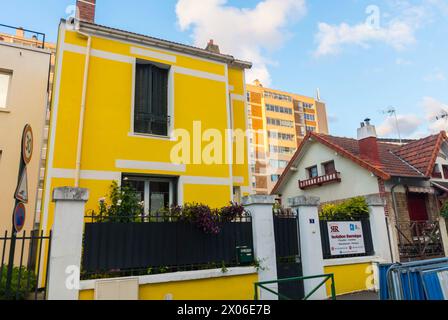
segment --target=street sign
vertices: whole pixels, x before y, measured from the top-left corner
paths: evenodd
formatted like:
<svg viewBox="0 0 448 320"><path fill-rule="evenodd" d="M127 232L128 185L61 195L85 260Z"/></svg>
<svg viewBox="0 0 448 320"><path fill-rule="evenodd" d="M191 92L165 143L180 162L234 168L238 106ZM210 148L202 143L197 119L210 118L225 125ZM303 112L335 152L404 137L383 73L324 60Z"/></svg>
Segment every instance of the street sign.
<svg viewBox="0 0 448 320"><path fill-rule="evenodd" d="M24 129L22 139L22 153L23 161L25 162L26 166L31 160L33 152L33 134L31 126L27 124Z"/></svg>
<svg viewBox="0 0 448 320"><path fill-rule="evenodd" d="M15 194L15 199L21 202L26 203L28 202L28 191L27 174L27 170L25 166L22 171L19 183L17 186Z"/></svg>
<svg viewBox="0 0 448 320"><path fill-rule="evenodd" d="M25 207L23 203L18 203L14 210L13 219L14 228L17 233L22 231L23 228L25 223L26 216L26 212Z"/></svg>

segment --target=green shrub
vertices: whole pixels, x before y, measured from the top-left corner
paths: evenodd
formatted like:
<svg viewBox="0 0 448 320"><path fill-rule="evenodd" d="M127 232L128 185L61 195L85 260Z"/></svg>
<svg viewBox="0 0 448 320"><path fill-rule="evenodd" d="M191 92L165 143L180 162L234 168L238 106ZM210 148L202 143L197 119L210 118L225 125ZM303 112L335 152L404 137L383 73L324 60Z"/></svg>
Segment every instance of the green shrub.
<svg viewBox="0 0 448 320"><path fill-rule="evenodd" d="M321 211L320 216L320 220L336 221L340 221L344 220L351 221L359 220L363 218L369 218L369 211L367 203L364 197L356 197L345 201L339 204L329 204L324 206Z"/></svg>
<svg viewBox="0 0 448 320"><path fill-rule="evenodd" d="M11 285L10 294L9 298L6 297L6 279L8 267L7 265L4 265L2 272L0 286L0 300L4 300L8 299L15 300L25 300L29 293L33 291L36 285L36 278L34 272L29 270L24 267L14 267L13 270ZM19 284L19 270L21 270L20 273L20 287Z"/></svg>
<svg viewBox="0 0 448 320"><path fill-rule="evenodd" d="M441 209L441 213L440 213L442 217L445 217L443 218L448 219L448 201L446 201L443 205Z"/></svg>
<svg viewBox="0 0 448 320"><path fill-rule="evenodd" d="M143 205L140 201L137 192L131 187L126 185L120 186L115 181L111 184L108 197L109 205L106 201L106 197L99 199L98 211L92 210L90 215L98 217L98 220L103 219L107 219L114 222L131 222L143 212Z"/></svg>

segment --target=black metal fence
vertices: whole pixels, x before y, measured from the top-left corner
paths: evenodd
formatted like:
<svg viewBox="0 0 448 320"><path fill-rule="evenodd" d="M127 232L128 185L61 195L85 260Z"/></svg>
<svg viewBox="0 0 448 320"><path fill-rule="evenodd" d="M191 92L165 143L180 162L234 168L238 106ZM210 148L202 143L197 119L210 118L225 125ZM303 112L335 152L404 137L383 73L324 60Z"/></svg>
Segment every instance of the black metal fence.
<svg viewBox="0 0 448 320"><path fill-rule="evenodd" d="M244 265L240 260L238 254L238 247L253 250L252 221L249 212L245 214L232 222L224 221L219 224L220 230L219 234L208 234L198 228L196 224L184 220L177 216L164 215L160 216L118 217L106 217L88 216L85 228L82 261L82 279L89 279L103 277L111 277L152 274L203 269L222 268Z"/></svg>
<svg viewBox="0 0 448 320"><path fill-rule="evenodd" d="M46 286L48 274L48 263L46 272L42 275L43 253L45 249L48 257L51 250L51 230L47 236L41 231L36 230L30 232L24 231L19 235L15 236L7 231L0 238L1 261L0 270L0 300L36 300L45 299L46 293ZM44 279L40 279L43 275Z"/></svg>
<svg viewBox="0 0 448 320"><path fill-rule="evenodd" d="M370 256L374 255L374 250L371 230L370 221L367 219L362 219L358 221L344 221L347 222L361 222L363 234L364 245L365 249L365 253L359 254L336 255L332 255L331 252L330 240L329 239L328 224L334 222L345 222L343 221L331 221L321 220L320 222L321 238L322 242L323 258L326 259L331 259L342 258L355 257Z"/></svg>

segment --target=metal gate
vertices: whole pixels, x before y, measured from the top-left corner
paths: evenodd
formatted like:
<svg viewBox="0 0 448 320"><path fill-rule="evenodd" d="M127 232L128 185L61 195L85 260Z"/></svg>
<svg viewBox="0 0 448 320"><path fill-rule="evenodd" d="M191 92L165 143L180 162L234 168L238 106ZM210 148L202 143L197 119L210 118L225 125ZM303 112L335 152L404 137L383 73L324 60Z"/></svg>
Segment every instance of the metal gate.
<svg viewBox="0 0 448 320"><path fill-rule="evenodd" d="M274 227L276 251L277 263L277 276L279 280L298 277L302 277L302 265L299 241L299 227L297 214L290 211L274 212ZM280 282L278 285L278 290L281 295L293 300L301 300L305 297L304 292L303 280L299 280L295 282Z"/></svg>
<svg viewBox="0 0 448 320"><path fill-rule="evenodd" d="M46 287L48 275L48 263L46 268L42 268L43 264L42 260L49 256L51 248L51 230L47 236L41 231L36 230L30 232L24 231L19 234L12 234L5 231L0 237L0 251L1 255L0 274L0 300L45 300L46 296Z"/></svg>

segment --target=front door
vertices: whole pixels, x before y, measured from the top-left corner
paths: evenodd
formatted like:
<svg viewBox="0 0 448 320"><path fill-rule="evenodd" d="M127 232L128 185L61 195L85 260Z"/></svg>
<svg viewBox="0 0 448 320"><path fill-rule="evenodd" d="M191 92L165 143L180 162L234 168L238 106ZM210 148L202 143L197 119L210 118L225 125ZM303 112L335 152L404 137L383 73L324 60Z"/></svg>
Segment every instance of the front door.
<svg viewBox="0 0 448 320"><path fill-rule="evenodd" d="M283 214L274 214L274 229L276 250L277 262L277 275L278 279L285 279L301 277L303 275L302 270L301 255L299 245L299 233L298 218L296 214ZM304 297L304 287L302 279L295 281L283 282L278 284L278 290L280 294L280 300L288 299L293 300L302 300Z"/></svg>
<svg viewBox="0 0 448 320"><path fill-rule="evenodd" d="M421 221L425 221L429 220L426 204L427 195L423 193L408 193L408 208L410 219L412 222Z"/></svg>

